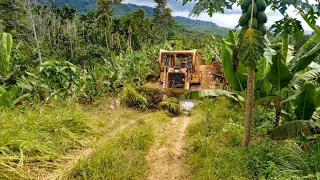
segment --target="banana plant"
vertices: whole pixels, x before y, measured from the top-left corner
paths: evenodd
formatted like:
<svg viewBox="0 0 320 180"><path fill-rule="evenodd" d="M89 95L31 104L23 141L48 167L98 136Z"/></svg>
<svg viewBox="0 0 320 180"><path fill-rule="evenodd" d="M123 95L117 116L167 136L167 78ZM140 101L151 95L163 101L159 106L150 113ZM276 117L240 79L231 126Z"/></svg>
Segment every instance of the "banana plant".
<svg viewBox="0 0 320 180"><path fill-rule="evenodd" d="M320 74L320 69L318 68L313 69L308 66L320 55L320 44L316 37L318 37L318 34L315 34L309 41L304 44L303 48L301 48L294 58L288 63L285 57L283 57L281 53L277 53L277 54L273 56L273 62L270 73L268 75L268 81L272 84L273 88L273 92L270 93L275 97L281 97L282 100L275 103L276 112L276 116L275 127L280 126L280 118L282 115L286 116L286 113L281 113L285 110L292 108L292 105L296 106L295 111L296 116L305 120L312 118L307 114L311 114L316 110L311 108L303 108L299 107L298 102L290 102L290 98L291 99L300 95L300 91L302 94L306 92L313 91L316 87L309 85L304 85L318 78ZM304 107L308 105L312 106L312 101L306 102L304 101L305 106ZM307 86L305 90L303 86ZM301 112L304 116L300 116Z"/></svg>
<svg viewBox="0 0 320 180"><path fill-rule="evenodd" d="M10 78L12 74L11 72L12 68L11 52L12 44L13 44L12 37L9 33L0 33L0 72L0 79L3 83L4 82Z"/></svg>

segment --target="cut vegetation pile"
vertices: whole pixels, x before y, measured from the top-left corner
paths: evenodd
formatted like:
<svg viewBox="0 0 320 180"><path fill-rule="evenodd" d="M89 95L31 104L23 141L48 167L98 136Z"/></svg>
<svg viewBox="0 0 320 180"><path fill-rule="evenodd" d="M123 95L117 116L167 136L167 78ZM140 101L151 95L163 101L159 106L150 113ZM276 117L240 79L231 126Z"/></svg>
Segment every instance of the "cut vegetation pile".
<svg viewBox="0 0 320 180"><path fill-rule="evenodd" d="M168 111L170 114L174 115L178 115L182 113L183 109L179 102L177 98L173 97L172 93L166 90L149 85L151 84L145 86L137 88L137 90L131 85L129 85L125 86L121 98L122 103L129 107L138 109L142 110L151 109L159 109L161 108Z"/></svg>
<svg viewBox="0 0 320 180"><path fill-rule="evenodd" d="M137 92L132 85L126 85L124 88L121 98L122 103L129 107L136 108L141 110L145 110L147 108L148 104L147 99L142 95Z"/></svg>
<svg viewBox="0 0 320 180"><path fill-rule="evenodd" d="M173 94L165 89L157 87L157 85L155 84L147 84L143 86L138 88L137 89L138 92L145 95L148 101L149 107L149 109L154 109L158 108L160 102L162 102L165 97L173 97Z"/></svg>
<svg viewBox="0 0 320 180"><path fill-rule="evenodd" d="M19 109L11 110L4 110L0 112L0 125L1 129L0 134L0 179L31 179L38 175L43 171L50 171L57 168L57 160L72 150L78 149L89 144L90 141L93 134L89 119L82 109L76 105L69 105L65 106L56 106L52 107L48 106L44 107L37 107L34 109L20 111Z"/></svg>
<svg viewBox="0 0 320 180"><path fill-rule="evenodd" d="M182 107L179 103L177 99L173 97L169 97L171 98L163 98L165 99L161 102L160 103L160 107L166 110L170 113L174 115L179 115L183 112L183 108Z"/></svg>

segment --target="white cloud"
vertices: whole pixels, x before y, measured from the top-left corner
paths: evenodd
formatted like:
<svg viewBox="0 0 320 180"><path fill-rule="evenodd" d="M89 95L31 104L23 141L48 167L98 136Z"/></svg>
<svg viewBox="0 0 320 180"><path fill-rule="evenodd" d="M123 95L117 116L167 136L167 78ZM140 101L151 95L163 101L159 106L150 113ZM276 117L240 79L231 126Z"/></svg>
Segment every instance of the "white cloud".
<svg viewBox="0 0 320 180"><path fill-rule="evenodd" d="M234 28L236 26L241 15L241 11L240 7L235 6L234 5L233 10L226 10L225 14L217 13L213 14L212 18L205 12L201 13L200 15L196 17L192 16L189 18L194 19L203 20L213 22L222 27ZM168 1L168 5L173 11L173 16L178 16L189 17L192 8L192 4L187 4L186 6L182 6L182 0L170 0ZM266 24L267 26L271 26L274 22L279 20L283 18L283 17L280 12L276 10L275 12L270 9L267 9L268 21ZM295 17L302 22L304 29L308 31L312 31L312 30L303 20L300 15L298 15L294 8L295 7L290 6L287 12L288 12L289 16L291 17ZM124 0L124 3L129 3L153 7L155 6L155 4L153 0ZM320 25L320 21L318 20L316 25ZM315 1L313 0L309 1L312 3Z"/></svg>

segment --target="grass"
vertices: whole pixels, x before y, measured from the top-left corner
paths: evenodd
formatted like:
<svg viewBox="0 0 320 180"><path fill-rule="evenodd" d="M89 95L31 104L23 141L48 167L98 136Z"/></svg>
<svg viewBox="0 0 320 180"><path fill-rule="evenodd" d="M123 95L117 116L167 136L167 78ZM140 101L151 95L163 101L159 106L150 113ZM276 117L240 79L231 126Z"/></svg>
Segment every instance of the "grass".
<svg viewBox="0 0 320 180"><path fill-rule="evenodd" d="M91 126L88 122L88 118L83 109L75 104L69 104L66 106L50 106L30 108L23 110L16 109L12 110L2 110L0 117L0 125L1 129L0 134L0 179L8 178L9 179L27 179L32 178L33 171L40 168L56 168L55 158L56 159L72 150L86 146L90 141L94 133Z"/></svg>
<svg viewBox="0 0 320 180"><path fill-rule="evenodd" d="M107 136L111 136L115 130L135 122L135 120L145 116L146 115L138 111L122 107L116 108L118 104L116 99L106 98L102 98L98 103L86 106L82 106L72 102L61 102L58 104L40 105L32 107L26 107L23 109L6 109L0 110L0 179L32 179L45 177L54 171L62 167L74 155L102 140Z"/></svg>
<svg viewBox="0 0 320 180"><path fill-rule="evenodd" d="M244 162L242 160L243 153L240 147L241 137L243 130L241 123L243 120L243 110L232 104L227 98L221 98L214 100L207 100L203 102L199 102L199 104L192 112L194 123L189 126L187 136L187 143L189 147L187 150L187 163L191 166L192 179L245 179L246 171Z"/></svg>
<svg viewBox="0 0 320 180"><path fill-rule="evenodd" d="M171 120L164 111L156 111L154 112L145 112L143 116L140 116L134 124L128 127L123 131L119 132L111 139L106 140L103 144L98 146L97 150L93 155L88 158L80 160L72 171L63 178L66 179L130 179L144 179L148 170L148 166L146 157L150 147L158 136L163 137L163 135L159 135L162 125L167 124Z"/></svg>
<svg viewBox="0 0 320 180"><path fill-rule="evenodd" d="M117 134L114 138L109 140L92 156L87 159L83 159L78 162L75 168L65 179L142 179L145 175L148 169L146 159L146 155L150 146L154 140L154 134L152 126L148 125L144 120L140 120L134 125Z"/></svg>
<svg viewBox="0 0 320 180"><path fill-rule="evenodd" d="M224 98L218 98L214 100L206 100L199 103L198 107L192 111L194 122L188 129L187 139L188 147L186 156L187 162L190 166L193 179L275 179L320 179L320 144L315 144L305 150L301 149L293 140L281 141L273 141L264 135L273 126L274 112L264 110L260 108L257 108L254 116L252 141L247 151L241 150L241 142L243 130L243 110Z"/></svg>

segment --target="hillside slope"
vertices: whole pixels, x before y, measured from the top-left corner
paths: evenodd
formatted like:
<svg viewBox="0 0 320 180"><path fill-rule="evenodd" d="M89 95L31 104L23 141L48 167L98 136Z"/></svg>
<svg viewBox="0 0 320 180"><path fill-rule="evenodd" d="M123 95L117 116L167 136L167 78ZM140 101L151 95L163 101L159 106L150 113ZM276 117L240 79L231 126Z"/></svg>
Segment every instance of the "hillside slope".
<svg viewBox="0 0 320 180"><path fill-rule="evenodd" d="M178 17L174 17L176 21L182 24L190 31L194 31L199 33L208 34L213 34L221 36L225 36L228 33L229 29L227 28L221 27L214 23L213 22L197 20L190 19L185 17L177 16ZM60 6L68 5L74 8L79 12L77 13L85 13L96 8L96 0L56 0L57 5ZM153 12L153 8L152 7L144 6L140 6L132 4L122 4L120 5L116 5L113 7L115 16L121 17L140 8L142 8L146 11L146 15L148 16L152 16ZM48 0L44 0L42 1L46 1Z"/></svg>

